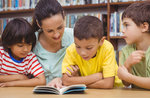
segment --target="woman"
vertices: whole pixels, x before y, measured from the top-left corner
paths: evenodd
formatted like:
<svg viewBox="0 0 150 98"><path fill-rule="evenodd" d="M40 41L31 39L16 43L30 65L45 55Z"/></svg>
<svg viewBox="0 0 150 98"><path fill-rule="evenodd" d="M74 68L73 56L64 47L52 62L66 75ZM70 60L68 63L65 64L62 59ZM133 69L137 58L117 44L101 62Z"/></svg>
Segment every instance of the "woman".
<svg viewBox="0 0 150 98"><path fill-rule="evenodd" d="M36 55L39 61L42 65L44 69L45 73L46 80L48 85L50 86L54 86L58 88L61 88L62 86L61 75L62 77L61 68L62 60L63 60L65 53L66 48L73 42L73 30L68 28L65 28L64 19L64 12L62 7L58 2L57 0L40 0L36 6L35 8L33 20L33 24L32 24L37 38L37 42L35 47L33 50L33 51ZM36 32L37 31L39 32Z"/></svg>

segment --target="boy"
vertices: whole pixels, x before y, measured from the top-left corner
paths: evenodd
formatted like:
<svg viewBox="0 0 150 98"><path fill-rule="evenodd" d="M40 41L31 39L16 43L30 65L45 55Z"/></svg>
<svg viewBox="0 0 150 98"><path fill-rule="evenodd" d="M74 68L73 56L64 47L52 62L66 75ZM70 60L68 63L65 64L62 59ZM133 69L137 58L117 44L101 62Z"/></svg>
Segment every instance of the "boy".
<svg viewBox="0 0 150 98"><path fill-rule="evenodd" d="M132 84L132 87L138 87L148 89L150 89L150 61L149 63L150 57L150 16L150 2L144 2L142 3L135 3L130 5L124 12L122 16L123 24L124 28L123 30L124 38L126 41L126 42L128 45L123 48L122 51L122 55L120 59L121 63L121 65L125 65L124 66L120 66L118 70L118 74L119 78L123 80L124 85L128 86Z"/></svg>
<svg viewBox="0 0 150 98"><path fill-rule="evenodd" d="M85 16L83 17L77 21L74 30L74 38L75 44L74 42L71 46L70 45L66 51L66 54L63 61L62 65L62 69L63 77L62 76L63 85L83 84L90 88L113 88L115 83L115 86L117 86L121 85L121 79L120 81L116 75L116 74L118 67L116 62L115 57L114 49L111 43L105 40L105 37L103 37L103 27L101 21L97 18L93 16ZM80 70L79 72L78 74L78 70Z"/></svg>

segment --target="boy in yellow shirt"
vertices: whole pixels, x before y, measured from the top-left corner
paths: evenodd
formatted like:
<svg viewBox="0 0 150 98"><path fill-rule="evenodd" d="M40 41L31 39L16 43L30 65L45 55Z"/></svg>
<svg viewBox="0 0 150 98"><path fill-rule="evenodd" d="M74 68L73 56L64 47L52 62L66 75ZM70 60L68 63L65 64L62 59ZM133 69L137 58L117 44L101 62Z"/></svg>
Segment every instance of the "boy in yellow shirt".
<svg viewBox="0 0 150 98"><path fill-rule="evenodd" d="M62 71L63 75L62 79L63 85L83 84L90 88L112 88L115 86L120 86L122 85L121 80L119 80L116 73L118 68L115 57L114 49L111 43L106 40L105 41L105 37L103 37L103 27L101 21L97 18L93 16L85 16L81 18L76 22L74 30L74 43L67 48L66 53L66 54L62 63Z"/></svg>

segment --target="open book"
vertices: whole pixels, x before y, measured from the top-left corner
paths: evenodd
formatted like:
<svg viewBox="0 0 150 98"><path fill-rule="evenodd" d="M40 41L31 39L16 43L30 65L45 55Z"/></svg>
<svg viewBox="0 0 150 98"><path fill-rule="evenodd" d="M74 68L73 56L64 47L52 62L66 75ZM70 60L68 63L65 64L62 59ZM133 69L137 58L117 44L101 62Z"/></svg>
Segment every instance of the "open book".
<svg viewBox="0 0 150 98"><path fill-rule="evenodd" d="M56 94L60 95L68 93L80 93L84 92L85 88L86 90L86 85L82 84L76 84L78 85L74 85L66 86L60 89L54 88L56 87L42 86L36 86L33 90L34 93L41 93L52 94Z"/></svg>

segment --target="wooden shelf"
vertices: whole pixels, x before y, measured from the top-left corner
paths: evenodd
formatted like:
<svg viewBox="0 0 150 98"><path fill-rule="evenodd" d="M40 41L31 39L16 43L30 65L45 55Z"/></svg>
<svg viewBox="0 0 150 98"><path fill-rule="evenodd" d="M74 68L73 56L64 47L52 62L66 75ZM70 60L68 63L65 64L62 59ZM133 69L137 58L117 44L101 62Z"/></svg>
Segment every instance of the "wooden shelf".
<svg viewBox="0 0 150 98"><path fill-rule="evenodd" d="M19 16L31 16L34 10L35 9L21 9L17 10L13 10L1 11L0 14L0 18L6 18L7 16L7 18Z"/></svg>
<svg viewBox="0 0 150 98"><path fill-rule="evenodd" d="M67 10L81 9L91 9L92 8L93 9L102 7L106 7L108 5L105 3L101 3L103 4L93 4L79 5L73 5L67 6L63 6L64 10L68 11Z"/></svg>
<svg viewBox="0 0 150 98"><path fill-rule="evenodd" d="M110 36L110 39L123 39L123 36Z"/></svg>
<svg viewBox="0 0 150 98"><path fill-rule="evenodd" d="M12 10L2 11L1 10L0 15L8 14L21 13L28 13L33 12L34 9L22 9L18 10Z"/></svg>

